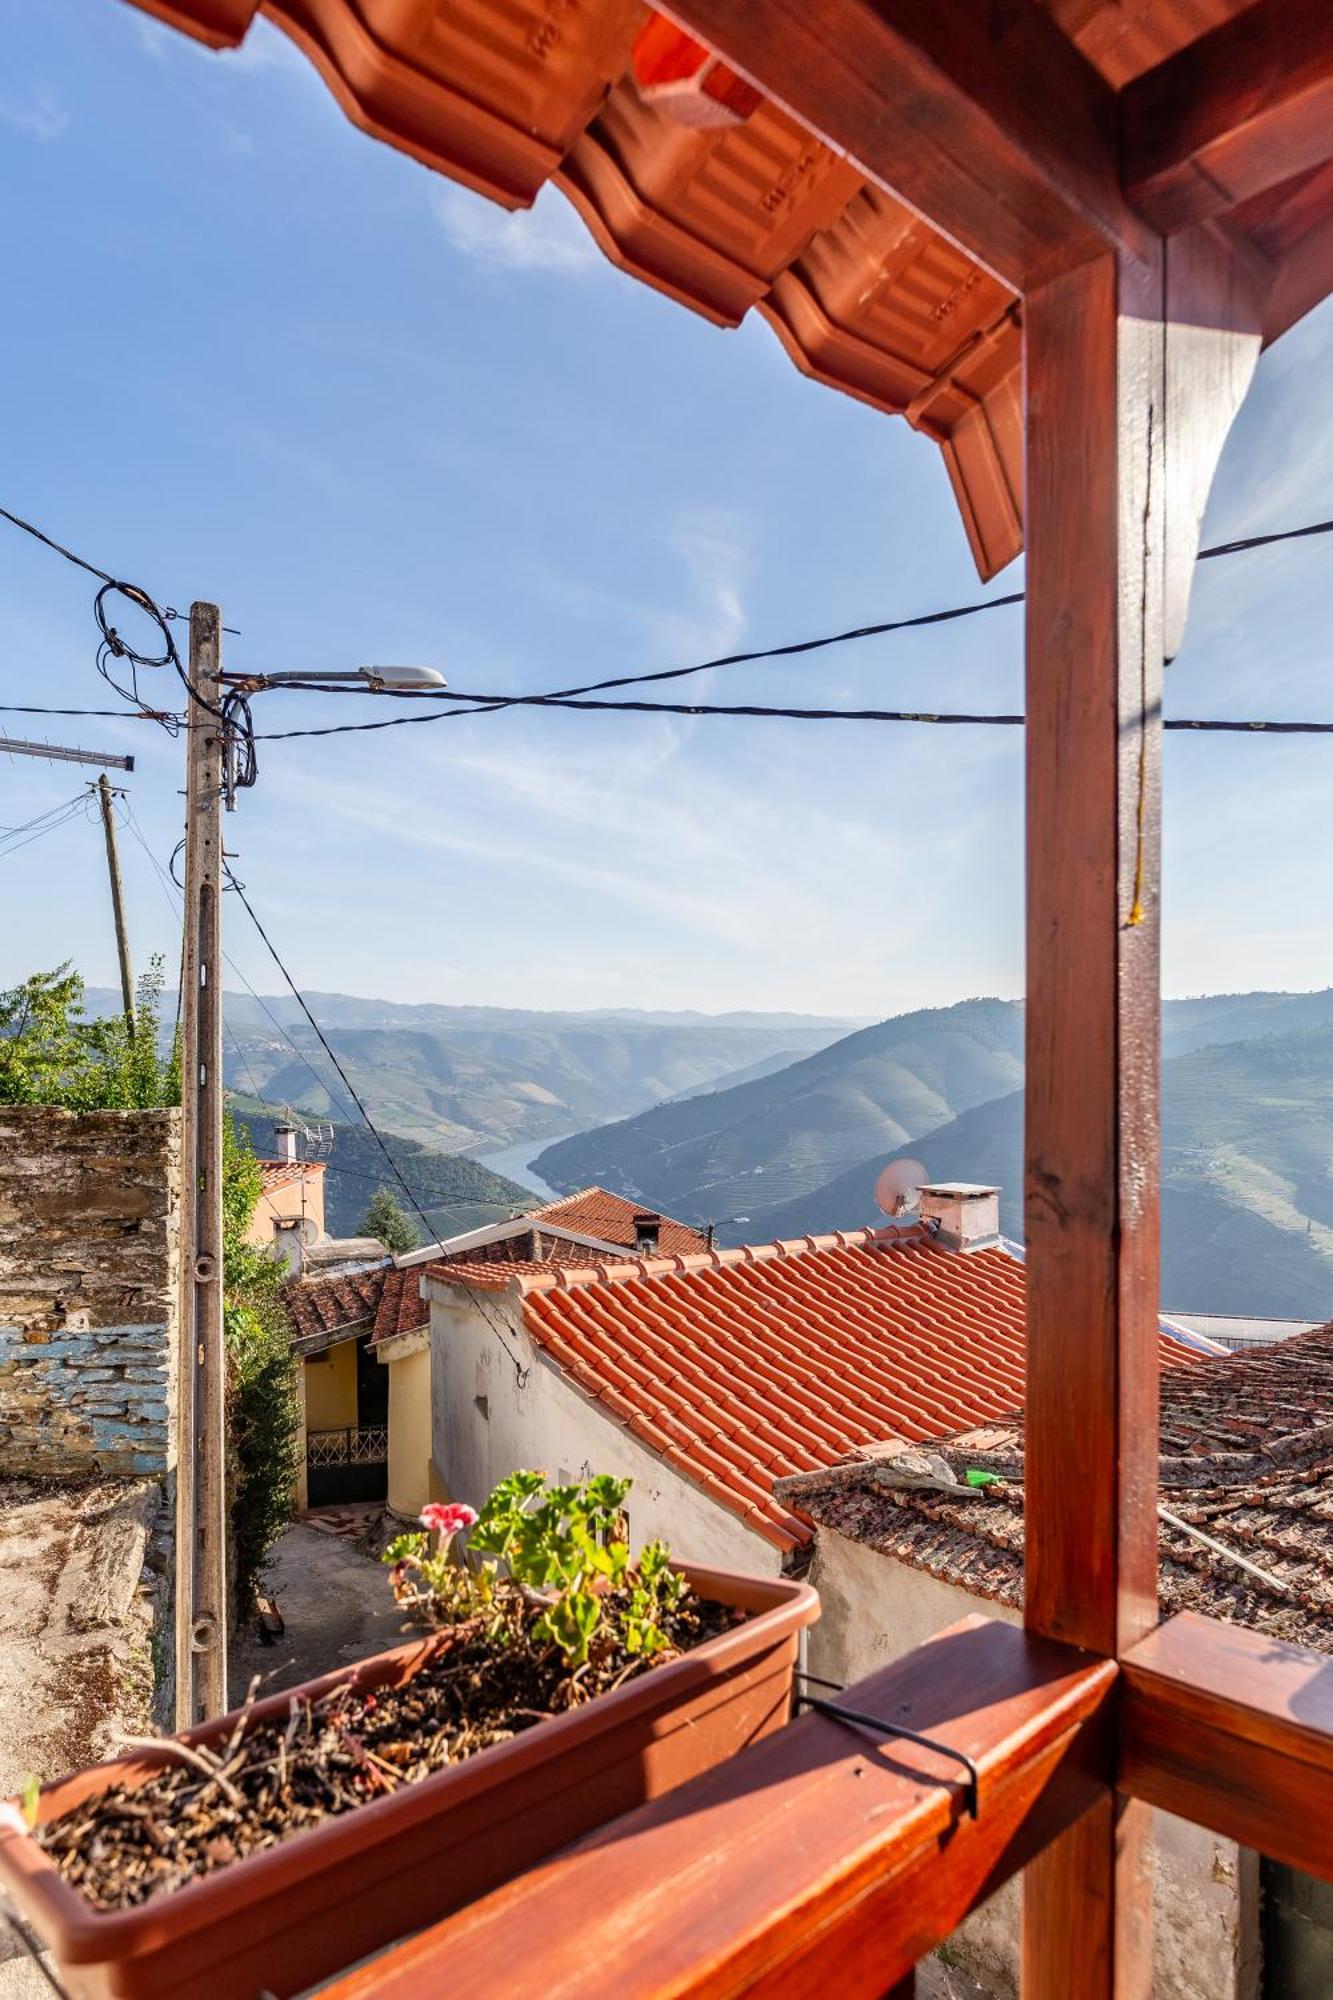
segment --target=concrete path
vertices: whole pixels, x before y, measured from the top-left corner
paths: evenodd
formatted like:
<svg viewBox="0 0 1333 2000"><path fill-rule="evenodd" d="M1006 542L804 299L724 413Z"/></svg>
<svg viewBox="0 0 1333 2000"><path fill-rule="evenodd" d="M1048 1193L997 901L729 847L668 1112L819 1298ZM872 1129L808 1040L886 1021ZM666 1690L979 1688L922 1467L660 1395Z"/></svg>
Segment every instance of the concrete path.
<svg viewBox="0 0 1333 2000"><path fill-rule="evenodd" d="M387 1569L349 1540L298 1521L280 1539L264 1583L285 1621L285 1634L266 1647L249 1631L234 1634L229 1665L230 1691L233 1705L243 1701L253 1675L262 1675L264 1692L277 1691L400 1643L412 1635L401 1630L401 1615L391 1596Z"/></svg>

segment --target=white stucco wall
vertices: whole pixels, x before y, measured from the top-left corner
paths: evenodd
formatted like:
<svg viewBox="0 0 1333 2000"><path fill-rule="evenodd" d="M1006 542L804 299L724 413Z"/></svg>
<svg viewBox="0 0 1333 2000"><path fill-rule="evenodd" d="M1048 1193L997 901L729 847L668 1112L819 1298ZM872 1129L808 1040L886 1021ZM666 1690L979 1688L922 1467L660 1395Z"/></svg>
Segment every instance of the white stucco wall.
<svg viewBox="0 0 1333 2000"><path fill-rule="evenodd" d="M1254 2000L1254 1896L1246 1875L1255 1868L1254 1857L1208 1831L1155 1811L1154 2000ZM1013 1624L1022 1623L1019 1611L979 1598L837 1534L820 1529L810 1579L821 1596L822 1616L808 1637L811 1672L849 1683L871 1674L964 1617L978 1612ZM1016 1878L969 1916L950 1942L950 1957L999 2000L1018 2000L1020 1884Z"/></svg>
<svg viewBox="0 0 1333 2000"><path fill-rule="evenodd" d="M627 1504L634 1545L660 1536L678 1558L703 1565L771 1576L781 1572L781 1552L644 1446L562 1375L526 1336L512 1301L494 1293L487 1296L487 1311L505 1326L505 1338L528 1375L523 1386L492 1325L465 1293L427 1280L423 1286L432 1304L431 1406L432 1456L450 1496L479 1506L499 1479L519 1468L540 1469L560 1481L604 1472L633 1479Z"/></svg>

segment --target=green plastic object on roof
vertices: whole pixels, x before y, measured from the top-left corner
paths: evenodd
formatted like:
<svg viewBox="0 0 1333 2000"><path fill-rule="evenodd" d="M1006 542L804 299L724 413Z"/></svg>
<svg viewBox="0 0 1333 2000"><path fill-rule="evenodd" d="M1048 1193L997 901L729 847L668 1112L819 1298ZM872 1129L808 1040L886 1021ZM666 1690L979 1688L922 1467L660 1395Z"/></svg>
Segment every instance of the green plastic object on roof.
<svg viewBox="0 0 1333 2000"><path fill-rule="evenodd" d="M999 1482L999 1475L980 1469L972 1468L966 1472L965 1483L971 1488L983 1488Z"/></svg>

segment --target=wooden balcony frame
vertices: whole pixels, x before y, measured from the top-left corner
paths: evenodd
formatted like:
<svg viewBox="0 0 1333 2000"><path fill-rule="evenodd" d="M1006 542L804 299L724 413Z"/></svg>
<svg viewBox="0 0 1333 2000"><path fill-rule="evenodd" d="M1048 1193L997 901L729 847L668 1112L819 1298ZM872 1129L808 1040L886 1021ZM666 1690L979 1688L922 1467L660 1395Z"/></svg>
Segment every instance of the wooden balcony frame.
<svg viewBox="0 0 1333 2000"><path fill-rule="evenodd" d="M1333 289L1333 211L1288 244L1275 227L1261 252L1244 213L1333 158L1333 10L1325 0L1262 0L1117 94L1036 0L672 0L663 11L1021 296L1026 359L1027 717L1027 1631L1017 1648L990 1622L944 1635L857 1692L919 1717L937 1700L943 1646L977 1666L973 1705L958 1687L947 1721L970 1739L983 1770L979 1819L964 1818L953 1776L811 1715L710 1778L624 1821L341 1984L341 1995L557 1993L575 1975L580 1996L765 1995L907 1993L911 1965L1008 1874L1025 1865L1025 2000L1148 2000L1152 1981L1147 1807L1160 1804L1314 1872L1332 1876L1333 1664L1193 1617L1156 1628L1160 727L1164 664L1179 649L1207 488L1262 344ZM254 0L139 0L152 11L238 39ZM743 1834L736 1847L710 1845L711 1825Z"/></svg>
<svg viewBox="0 0 1333 2000"><path fill-rule="evenodd" d="M1323 107L1333 89L1333 14L1308 0L1267 0L1118 97L1033 0L669 0L672 17L1022 295L1026 354L1027 708L1027 994L1026 1179L1028 1307L1026 1654L1007 1652L994 1625L968 1639L998 1681L989 1734L971 1717L983 1772L981 1816L972 1824L942 1774L923 1800L920 1757L839 1740L839 1725L810 1716L714 1778L624 1821L348 1982L350 1995L526 1993L633 1996L816 1995L834 1974L841 1996L910 1993L913 1964L1006 1876L1026 1864L1023 1987L1026 2000L1148 2000L1151 1989L1150 1803L1329 1874L1333 1665L1273 1646L1258 1663L1244 1636L1195 1618L1156 1627L1160 764L1163 667L1180 646L1203 509L1217 459L1280 300L1294 288L1309 302L1333 288L1333 254L1317 243L1298 271L1265 267L1226 225L1231 204L1333 154ZM857 1693L915 1712L956 1632L919 1651ZM876 1833L868 1843L821 1804L852 1758ZM1263 68L1257 104L1236 72L1237 49ZM710 1824L739 1834L709 1849Z"/></svg>

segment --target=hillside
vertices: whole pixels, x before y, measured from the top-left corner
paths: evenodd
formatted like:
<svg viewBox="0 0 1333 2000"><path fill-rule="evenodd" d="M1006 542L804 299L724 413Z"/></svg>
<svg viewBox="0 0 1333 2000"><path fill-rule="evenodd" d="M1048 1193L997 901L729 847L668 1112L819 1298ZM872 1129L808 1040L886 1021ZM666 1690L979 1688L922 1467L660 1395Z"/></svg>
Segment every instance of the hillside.
<svg viewBox="0 0 1333 2000"><path fill-rule="evenodd" d="M1172 1310L1319 1317L1333 1316L1333 1027L1325 1027L1207 1047L1166 1061L1163 1073L1163 1304ZM923 1162L931 1178L991 1182L1001 1186L1001 1227L1013 1238L1022 1236L1022 1095L1018 1092L975 1108L903 1149ZM764 1239L874 1222L873 1181L887 1154L857 1162L816 1191L754 1212L749 1227L726 1235Z"/></svg>
<svg viewBox="0 0 1333 2000"><path fill-rule="evenodd" d="M441 1151L494 1150L531 1138L535 1146L578 1127L614 1120L661 1100L702 1088L757 1063L823 1045L832 1030L824 1023L799 1028L786 1018L771 1026L706 1021L667 1026L634 1020L516 1015L511 1025L357 1027L328 1025L329 1040L376 1121ZM224 1069L228 1086L269 1103L289 1103L316 1117L346 1118L349 1109L327 1059L307 1025L291 1025L281 1035L266 1020L254 1025L228 994Z"/></svg>
<svg viewBox="0 0 1333 2000"><path fill-rule="evenodd" d="M431 1151L410 1139L385 1132L386 1145L437 1234L443 1236L507 1218L516 1207L524 1207L535 1199L528 1191L468 1158ZM325 1176L326 1223L331 1236L358 1234L369 1198L378 1186L391 1186L404 1208L409 1206L374 1141L364 1127L337 1124ZM249 1134L257 1154L272 1157L275 1151L272 1112L243 1099L231 1104L236 1120Z"/></svg>
<svg viewBox="0 0 1333 2000"><path fill-rule="evenodd" d="M1022 1077L1023 1012L1019 1003L984 999L905 1015L859 1031L773 1074L653 1109L630 1119L550 1145L533 1163L538 1174L562 1189L596 1182L684 1217L718 1217L810 1193L844 1167L874 1151L888 1152L977 1104L1012 1090Z"/></svg>
<svg viewBox="0 0 1333 2000"><path fill-rule="evenodd" d="M673 1103L551 1145L533 1161L538 1173L558 1187L597 1181L680 1214L717 1217L796 1203L868 1157L887 1155L1022 1083L1023 1003L986 998L906 1015L858 1031L775 1074ZM1333 1028L1333 990L1307 994L1258 993L1205 996L1164 1003L1164 1046L1168 1056L1275 1033Z"/></svg>

